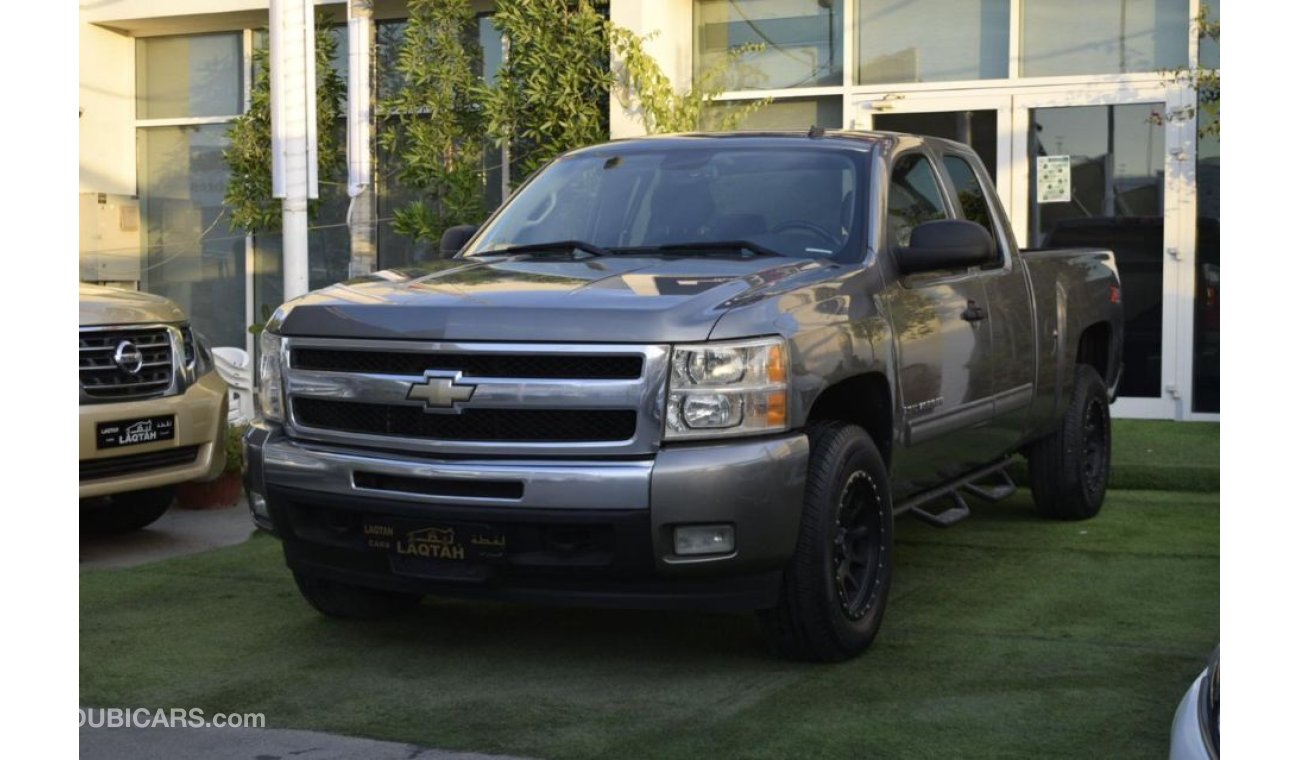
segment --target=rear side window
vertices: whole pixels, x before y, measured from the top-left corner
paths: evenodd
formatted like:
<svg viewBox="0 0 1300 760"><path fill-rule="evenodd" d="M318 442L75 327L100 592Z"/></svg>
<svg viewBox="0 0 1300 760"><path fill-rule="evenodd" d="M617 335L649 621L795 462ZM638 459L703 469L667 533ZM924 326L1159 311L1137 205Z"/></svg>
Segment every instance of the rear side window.
<svg viewBox="0 0 1300 760"><path fill-rule="evenodd" d="M945 155L943 159L944 166L956 190L959 205L964 218L985 227L996 241L997 235L992 220L992 213L986 196L975 171L966 159L956 155Z"/></svg>
<svg viewBox="0 0 1300 760"><path fill-rule="evenodd" d="M924 222L947 217L935 172L929 160L921 153L903 155L897 160L891 173L888 195L888 215L887 244L892 247L908 246L913 228Z"/></svg>

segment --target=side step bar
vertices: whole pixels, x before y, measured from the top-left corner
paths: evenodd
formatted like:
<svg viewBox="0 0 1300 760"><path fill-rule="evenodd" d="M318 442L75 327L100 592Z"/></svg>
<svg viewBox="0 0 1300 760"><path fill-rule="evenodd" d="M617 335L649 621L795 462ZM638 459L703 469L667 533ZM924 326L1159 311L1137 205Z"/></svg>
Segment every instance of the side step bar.
<svg viewBox="0 0 1300 760"><path fill-rule="evenodd" d="M1007 471L1011 458L1006 458L971 472L945 484L913 496L894 508L894 516L909 514L934 527L948 527L970 516L971 511L961 492L965 491L987 501L999 501L1013 494L1016 487ZM951 506L940 512L933 512L922 508L932 503L944 499L950 500ZM977 482L996 475L1002 482L990 485Z"/></svg>

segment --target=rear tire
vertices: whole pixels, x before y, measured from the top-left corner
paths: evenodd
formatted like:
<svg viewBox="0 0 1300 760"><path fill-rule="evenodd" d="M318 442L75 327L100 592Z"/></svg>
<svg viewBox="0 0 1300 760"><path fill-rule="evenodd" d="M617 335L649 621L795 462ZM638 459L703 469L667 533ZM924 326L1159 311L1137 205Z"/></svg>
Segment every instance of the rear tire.
<svg viewBox="0 0 1300 760"><path fill-rule="evenodd" d="M820 662L845 661L867 648L881 626L892 575L893 516L887 472L874 442L861 427L840 422L815 423L808 430L810 457L796 551L786 568L777 608L759 611L759 623L774 653L789 659Z"/></svg>
<svg viewBox="0 0 1300 760"><path fill-rule="evenodd" d="M1094 367L1085 365L1076 368L1073 393L1058 428L1054 433L1032 445L1026 453L1035 507L1045 517L1064 520L1083 520L1095 516L1102 506L1109 477L1111 436L1108 395L1104 383Z"/></svg>
<svg viewBox="0 0 1300 760"><path fill-rule="evenodd" d="M319 578L294 571L293 575L300 592L309 604L322 614L336 618L358 620L373 620L391 617L419 605L422 597L418 595L367 588Z"/></svg>
<svg viewBox="0 0 1300 760"><path fill-rule="evenodd" d="M144 528L162 517L174 501L175 489L172 485L158 488L120 493L106 497L106 502L81 510L80 517L80 532L101 535L121 534Z"/></svg>

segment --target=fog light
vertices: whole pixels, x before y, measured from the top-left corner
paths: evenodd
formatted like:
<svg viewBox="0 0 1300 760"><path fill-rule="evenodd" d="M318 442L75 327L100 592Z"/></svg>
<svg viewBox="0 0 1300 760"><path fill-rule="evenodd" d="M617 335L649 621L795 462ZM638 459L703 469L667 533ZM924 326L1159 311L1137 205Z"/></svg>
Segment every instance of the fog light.
<svg viewBox="0 0 1300 760"><path fill-rule="evenodd" d="M265 497L261 494L250 492L248 501L252 512L256 517L261 517L269 520L270 516Z"/></svg>
<svg viewBox="0 0 1300 760"><path fill-rule="evenodd" d="M728 523L719 525L697 525L677 526L674 530L674 552L678 555L694 555L725 554L733 552L735 547L734 527Z"/></svg>

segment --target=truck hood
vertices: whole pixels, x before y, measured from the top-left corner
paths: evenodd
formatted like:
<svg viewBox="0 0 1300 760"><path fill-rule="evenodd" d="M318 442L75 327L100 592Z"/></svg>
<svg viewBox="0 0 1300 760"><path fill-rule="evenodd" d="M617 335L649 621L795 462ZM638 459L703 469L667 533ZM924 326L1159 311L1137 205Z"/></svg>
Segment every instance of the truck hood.
<svg viewBox="0 0 1300 760"><path fill-rule="evenodd" d="M418 268L386 271L319 290L284 305L268 327L274 331L294 336L448 340L592 342L679 342L706 340L715 323L733 304L750 302L791 279L806 280L809 273L828 265L816 260L766 257L633 255L600 257L551 253L438 261Z"/></svg>
<svg viewBox="0 0 1300 760"><path fill-rule="evenodd" d="M185 321L185 314L177 304L163 297L140 292L79 283L79 326L86 327L146 323L177 323Z"/></svg>

